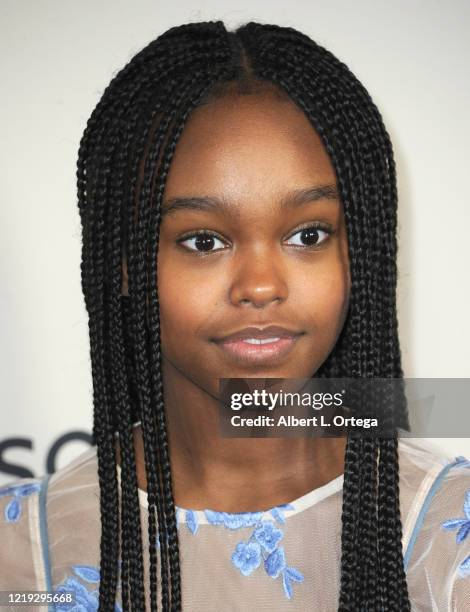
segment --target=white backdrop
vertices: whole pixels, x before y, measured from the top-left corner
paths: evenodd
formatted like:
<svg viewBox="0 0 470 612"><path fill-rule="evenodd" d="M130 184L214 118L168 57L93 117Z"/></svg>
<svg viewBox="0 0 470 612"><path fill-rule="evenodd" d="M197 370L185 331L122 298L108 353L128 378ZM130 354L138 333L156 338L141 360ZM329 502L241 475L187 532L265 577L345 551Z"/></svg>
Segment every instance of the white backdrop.
<svg viewBox="0 0 470 612"><path fill-rule="evenodd" d="M58 468L87 447L86 439L78 440L73 432L90 433L92 420L92 390L86 315L80 284L80 224L75 195L75 164L80 136L87 120L109 80L137 51L168 28L185 22L222 19L230 29L250 20L297 27L336 54L362 80L381 110L394 143L399 177L399 321L406 377L470 377L470 335L467 317L470 301L469 211L467 185L470 142L469 108L470 4L464 0L407 2L307 0L294 2L238 0L229 8L216 0L185 1L61 0L1 0L0 35L2 76L0 254L0 383L2 395L0 441L0 483L18 475L41 475L50 466ZM432 440L435 445L453 454L470 454L470 432L462 431L469 438Z"/></svg>

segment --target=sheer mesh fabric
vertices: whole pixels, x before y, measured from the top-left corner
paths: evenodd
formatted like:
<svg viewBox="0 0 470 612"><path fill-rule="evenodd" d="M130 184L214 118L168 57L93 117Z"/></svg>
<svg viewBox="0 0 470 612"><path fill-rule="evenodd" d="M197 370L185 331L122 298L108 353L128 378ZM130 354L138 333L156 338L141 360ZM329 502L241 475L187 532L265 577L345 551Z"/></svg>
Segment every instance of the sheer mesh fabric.
<svg viewBox="0 0 470 612"><path fill-rule="evenodd" d="M339 591L341 540L341 512L343 476L285 505L251 513L226 513L209 510L177 508L181 560L183 609L193 612L238 611L336 610ZM0 487L0 590L72 590L87 610L94 610L99 584L99 551L100 527L96 448L92 447L47 479L22 479ZM461 611L470 609L470 463L463 457L445 457L425 440L399 438L400 491L405 562L412 609L416 611ZM143 532L143 547L147 549L147 508L145 491L139 491ZM121 604L118 589L117 610ZM143 568L148 576L148 564Z"/></svg>

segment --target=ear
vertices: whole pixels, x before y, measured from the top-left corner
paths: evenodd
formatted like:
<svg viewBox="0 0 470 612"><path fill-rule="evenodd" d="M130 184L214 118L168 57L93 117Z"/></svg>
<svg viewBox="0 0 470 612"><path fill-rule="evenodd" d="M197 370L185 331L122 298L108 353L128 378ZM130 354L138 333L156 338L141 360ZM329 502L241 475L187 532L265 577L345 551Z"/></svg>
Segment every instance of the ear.
<svg viewBox="0 0 470 612"><path fill-rule="evenodd" d="M122 265L122 287L121 294L125 296L129 296L128 287L128 277L127 264L127 260L126 255L123 256Z"/></svg>

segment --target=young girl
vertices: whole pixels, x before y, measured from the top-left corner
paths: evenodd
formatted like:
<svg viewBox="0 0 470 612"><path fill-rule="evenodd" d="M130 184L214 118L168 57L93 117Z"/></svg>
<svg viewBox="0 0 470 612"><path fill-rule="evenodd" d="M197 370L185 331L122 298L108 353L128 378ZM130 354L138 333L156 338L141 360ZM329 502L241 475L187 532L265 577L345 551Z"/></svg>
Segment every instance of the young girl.
<svg viewBox="0 0 470 612"><path fill-rule="evenodd" d="M48 609L217 612L250 611L464 611L470 600L470 461L442 457L422 442L407 438L223 438L218 431L218 383L221 378L402 378L396 307L396 178L392 147L378 110L356 77L329 52L293 28L249 23L229 33L221 21L172 27L135 56L111 82L89 120L79 149L78 198L83 231L82 281L89 321L94 397L94 447L51 476L17 482L1 489L0 591L47 591L57 599ZM76 607L66 607L65 594L72 592Z"/></svg>

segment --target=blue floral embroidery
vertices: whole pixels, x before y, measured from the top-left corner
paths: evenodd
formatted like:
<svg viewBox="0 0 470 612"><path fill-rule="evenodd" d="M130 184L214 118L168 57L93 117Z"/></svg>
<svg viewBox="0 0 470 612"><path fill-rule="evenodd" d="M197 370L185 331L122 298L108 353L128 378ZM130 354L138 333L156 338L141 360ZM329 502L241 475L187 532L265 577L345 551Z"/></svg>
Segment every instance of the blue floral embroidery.
<svg viewBox="0 0 470 612"><path fill-rule="evenodd" d="M442 527L447 530L452 530L457 529L456 537L456 541L458 545L467 538L470 532L470 490L468 490L465 496L463 509L464 509L465 518L451 519L442 523ZM470 554L459 564L458 573L460 577L465 577L470 575Z"/></svg>
<svg viewBox="0 0 470 612"><path fill-rule="evenodd" d="M28 496L35 492L39 491L41 487L40 483L34 481L34 483L10 485L0 489L0 497L13 496L12 500L7 504L4 510L4 514L6 522L13 523L18 522L22 513L22 509L21 498Z"/></svg>
<svg viewBox="0 0 470 612"><path fill-rule="evenodd" d="M247 542L248 543L242 542L238 543L234 552L231 558L234 565L240 570L243 575L247 576L251 574L253 570L260 566L261 556L260 546L258 544Z"/></svg>
<svg viewBox="0 0 470 612"><path fill-rule="evenodd" d="M240 541L231 556L232 563L243 575L248 576L264 562L265 571L272 579L282 575L283 587L287 598L292 599L292 588L291 581L302 582L305 578L296 568L287 566L283 547L276 547L285 534L270 520L263 520L264 511L235 513L220 512L206 509L204 513L209 523L215 525L220 525L233 530L243 527L256 527L247 542ZM74 592L76 596L76 604L72 610L77 612L94 612L98 610L99 598L99 589L90 591L72 575L56 588L56 593ZM40 490L40 483L35 483L11 485L0 489L0 497L14 496L4 509L6 522L17 522L22 514L21 498ZM98 584L100 580L99 568L87 565L74 565L72 568L75 574L85 582ZM184 512L186 525L192 534L196 534L199 528L196 511L176 506L176 522L180 512ZM270 515L280 524L285 524L284 510L293 508L292 504L282 504L269 510ZM462 521L469 524L462 539L466 537L470 529L470 513L467 514L470 503L467 499L466 513L467 518ZM70 605L58 605L54 608L59 612L71 611ZM470 555L460 566L470 573ZM116 601L115 612L122 612L120 605ZM157 547L160 547L157 531ZM462 519L457 520L461 525Z"/></svg>
<svg viewBox="0 0 470 612"><path fill-rule="evenodd" d="M216 525L223 525L227 528L232 529L238 529L242 527L250 527L255 525L260 522L263 512L230 513L208 510L204 510L204 514L210 523Z"/></svg>
<svg viewBox="0 0 470 612"><path fill-rule="evenodd" d="M99 604L99 589L90 591L80 582L73 576L68 576L55 590L55 594L62 594L73 593L75 596L75 605L65 603L61 604L55 604L55 612L97 612ZM99 585L100 580L100 571L98 567L87 565L72 565L73 573L85 582ZM122 609L118 602L115 602L114 612L122 612ZM118 590L121 585L118 584Z"/></svg>
<svg viewBox="0 0 470 612"><path fill-rule="evenodd" d="M262 525L255 530L253 534L262 547L269 552L273 552L276 547L278 542L283 536L283 532L279 529L275 527L273 521L264 521Z"/></svg>
<svg viewBox="0 0 470 612"><path fill-rule="evenodd" d="M193 534L195 534L196 533L198 529L198 525L197 521L196 514L193 510L186 510L186 514L185 516L186 520L186 524Z"/></svg>
<svg viewBox="0 0 470 612"><path fill-rule="evenodd" d="M469 459L464 456L458 456L453 460L457 462L463 467L469 468L470 466L470 459Z"/></svg>
<svg viewBox="0 0 470 612"><path fill-rule="evenodd" d="M284 535L280 529L276 528L273 522L268 520L260 520L256 528L247 542L240 542L237 546L231 558L234 565L246 576L252 573L260 564L263 558L266 573L272 578L276 578L282 575L283 588L287 598L291 600L292 594L292 590L291 581L302 582L304 579L303 575L296 569L287 565L285 558L285 552L283 547L278 547L277 545Z"/></svg>
<svg viewBox="0 0 470 612"><path fill-rule="evenodd" d="M263 519L264 511L235 513L220 512L207 509L203 511L209 523L215 525L222 525L229 529L234 530L244 527L255 527L248 541L239 542L231 556L231 560L234 566L245 576L249 575L260 566L262 561L267 574L274 579L282 576L283 589L287 598L292 599L292 582L303 582L304 576L296 568L287 566L284 548L277 546L284 536L281 529L275 526L275 520L280 524L285 524L284 510L293 509L292 504L283 504L273 508L268 511L274 520ZM183 512L185 516L187 528L194 534L198 531L197 513L193 510L177 508L176 513Z"/></svg>

